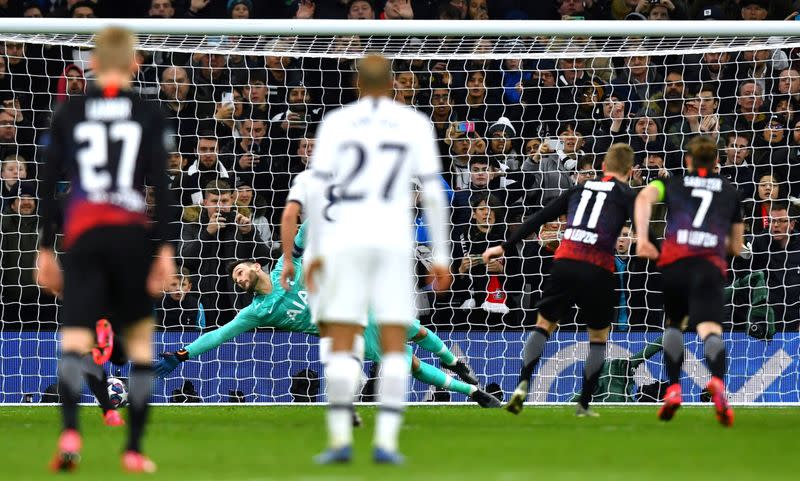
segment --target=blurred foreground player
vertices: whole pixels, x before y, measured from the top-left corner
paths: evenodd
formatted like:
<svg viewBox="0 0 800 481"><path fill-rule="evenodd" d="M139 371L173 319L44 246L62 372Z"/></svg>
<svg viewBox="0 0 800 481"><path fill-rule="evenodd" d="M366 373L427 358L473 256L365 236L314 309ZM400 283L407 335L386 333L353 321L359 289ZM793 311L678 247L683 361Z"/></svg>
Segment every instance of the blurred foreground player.
<svg viewBox="0 0 800 481"><path fill-rule="evenodd" d="M537 305L539 312L537 322L523 349L523 363L518 384L506 408L510 413L519 414L527 397L531 378L549 337L575 304L580 307L579 322L588 326L590 345L585 364L583 384L576 412L579 417L597 415L589 409L589 403L597 385L606 356L606 345L617 301L614 255L617 240L623 227L633 212L634 193L627 184L633 165L633 151L627 144L616 144L611 146L605 157L602 176L573 187L551 202L543 209L528 219L504 244L486 250L483 255L485 261L502 256L505 251L538 230L541 226L566 214L567 224L563 239L555 254L555 259L542 298Z"/></svg>
<svg viewBox="0 0 800 481"><path fill-rule="evenodd" d="M697 137L690 142L686 159L688 174L682 177L655 180L640 192L635 205L635 226L638 233L637 255L650 259L658 259L658 265L662 270L666 327L663 337L664 360L670 385L658 415L661 420L669 421L681 405L680 374L684 356L683 330L692 325L704 344L704 355L712 376L707 388L712 397L718 420L723 426L731 426L735 417L727 400L724 383L725 367L725 346L721 337L727 267L726 253L736 256L740 254L743 243L744 228L738 191L729 181L714 172L718 154L716 143L708 137ZM648 227L652 212L652 205L658 202L665 202L667 209L665 238L660 255L649 238Z"/></svg>
<svg viewBox="0 0 800 481"><path fill-rule="evenodd" d="M328 401L327 423L330 448L315 459L320 464L348 462L352 459L352 437L351 412L361 366L352 356L355 339L363 333L368 311L373 312L379 326L383 354L379 384L380 406L376 421L373 461L384 464L400 464L404 458L398 453L398 438L408 386L409 367L405 351L408 325L414 317L412 256L414 243L410 226L414 224L410 209L412 177L418 177L423 187L423 202L432 239L434 290L447 289L451 282L446 231L446 202L439 178L439 166L434 131L430 120L412 109L391 99L393 80L390 61L378 55L370 55L359 61L357 82L361 99L328 114L320 126L310 168L316 181L311 190L314 201L308 208L310 227L306 283L313 294L317 280L320 286L316 319L333 343L325 372ZM333 220L329 214L334 205L336 213Z"/></svg>
<svg viewBox="0 0 800 481"><path fill-rule="evenodd" d="M153 326L151 297L159 294L164 279L175 272L173 247L167 243L170 205L165 172L169 137L165 129L163 116L156 107L138 98L130 89L132 75L138 70L134 55L135 38L132 33L120 28L108 28L97 34L91 62L97 80L85 97L74 97L60 107L53 117L42 185L42 227L38 282L45 288L63 295L63 321L58 378L62 401L63 429L51 467L55 470L70 470L75 468L80 458L81 441L77 413L86 356L94 346L96 321L108 315L117 330L124 331L126 352L133 363L129 383L129 436L122 460L123 469L132 472L154 472L155 464L141 453L140 442L147 416L147 407L152 377L152 354L151 337ZM54 195L57 181L63 178L71 181L72 189L65 201L62 226ZM154 232L148 227L145 197L145 179L154 187L156 200ZM63 229L64 237L63 276L59 268L53 250L56 233ZM98 348L104 348L114 333L109 329L98 333Z"/></svg>

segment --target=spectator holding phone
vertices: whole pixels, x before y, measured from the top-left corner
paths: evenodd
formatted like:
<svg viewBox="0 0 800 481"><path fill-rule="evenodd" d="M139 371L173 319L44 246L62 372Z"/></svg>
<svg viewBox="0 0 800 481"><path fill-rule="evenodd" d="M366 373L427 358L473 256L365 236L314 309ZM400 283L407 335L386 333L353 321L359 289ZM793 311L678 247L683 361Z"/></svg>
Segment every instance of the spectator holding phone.
<svg viewBox="0 0 800 481"><path fill-rule="evenodd" d="M562 130L562 138L556 137L547 138L540 146L539 152L534 155L534 161L522 167L530 170L531 175L526 175L524 179L524 188L528 192L525 204L536 209L540 208L574 185L574 176L577 165L577 156L581 142L572 127ZM534 162L537 157L539 162ZM569 140L569 144L564 140Z"/></svg>
<svg viewBox="0 0 800 481"><path fill-rule="evenodd" d="M449 156L443 156L444 164L442 170L445 174L449 185L455 190L463 189L468 187L470 182L469 164L470 154L474 136L475 123L466 121L468 122L454 122L450 124L445 138L445 142L448 147L448 152Z"/></svg>

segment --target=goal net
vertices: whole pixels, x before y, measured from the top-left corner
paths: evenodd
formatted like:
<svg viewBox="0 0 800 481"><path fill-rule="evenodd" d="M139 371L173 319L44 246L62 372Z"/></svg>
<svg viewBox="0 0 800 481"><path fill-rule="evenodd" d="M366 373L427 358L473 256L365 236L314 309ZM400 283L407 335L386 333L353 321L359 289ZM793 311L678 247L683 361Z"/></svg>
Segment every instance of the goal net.
<svg viewBox="0 0 800 481"><path fill-rule="evenodd" d="M800 186L800 37L710 36L654 37L592 36L576 27L572 36L462 34L445 37L412 33L372 35L182 35L180 30L139 36L140 69L133 87L137 93L162 107L175 126L177 151L170 153L168 168L176 200L180 205L179 274L153 304L158 326L155 351L173 351L230 322L252 297L235 289L224 268L233 259L254 258L269 270L279 257L279 226L288 191L313 152L315 132L325 113L356 99L354 64L364 53L382 53L393 60L395 99L429 115L437 132L442 176L450 197L454 284L450 292L434 297L423 278L429 255L424 219L416 223L419 318L474 369L484 387L508 396L517 382L522 346L536 318L536 308L565 225L555 221L487 267L475 258L488 246L503 240L519 223L569 187L599 174L607 148L620 141L632 145L637 160L630 184L636 189L657 178L682 175L687 142L701 134L718 141L721 170L742 192L748 248L745 256L732 259L724 322L731 400L744 403L800 403L800 243L794 231ZM34 33L0 35L0 97L0 153L2 157L2 315L0 323L0 403L53 401L55 393L59 304L35 286L37 177L52 112L69 97L82 95L91 80L92 35ZM262 328L242 333L219 347L183 364L155 386L155 402L312 402L325 400L316 336ZM603 375L595 400L613 402L655 402L666 386L660 346L664 317L659 274L653 265L632 256L632 234L627 227L618 241L615 265L619 296ZM569 402L580 388L588 339L573 310L550 339L534 378L530 402ZM696 334L688 333L682 384L691 401L702 401L709 375ZM230 207L251 220L251 229L227 227L214 237L206 230L211 209ZM465 401L464 395L441 392L414 380L410 401ZM654 211L654 230L663 237L665 212L662 206ZM438 366L436 356L411 343L418 358ZM107 373L125 379L128 367L107 365ZM66 181L58 185L61 196L71 188ZM371 399L369 382L361 399Z"/></svg>

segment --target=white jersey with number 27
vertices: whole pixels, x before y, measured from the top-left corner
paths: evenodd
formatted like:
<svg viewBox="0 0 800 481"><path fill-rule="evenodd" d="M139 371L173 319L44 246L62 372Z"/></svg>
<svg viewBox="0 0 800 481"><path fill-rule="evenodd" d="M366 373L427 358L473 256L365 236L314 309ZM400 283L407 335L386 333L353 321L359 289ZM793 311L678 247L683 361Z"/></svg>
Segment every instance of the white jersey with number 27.
<svg viewBox="0 0 800 481"><path fill-rule="evenodd" d="M343 247L375 247L410 252L413 246L411 185L414 178L420 179L424 188L423 196L435 197L430 203L425 201L434 254L443 264L447 263L447 242L445 234L445 203L438 177L439 165L434 130L429 120L411 108L386 98L365 97L326 116L321 125L311 162L312 174L322 182L315 204L322 221L321 229L314 228L320 236L320 253L331 252Z"/></svg>

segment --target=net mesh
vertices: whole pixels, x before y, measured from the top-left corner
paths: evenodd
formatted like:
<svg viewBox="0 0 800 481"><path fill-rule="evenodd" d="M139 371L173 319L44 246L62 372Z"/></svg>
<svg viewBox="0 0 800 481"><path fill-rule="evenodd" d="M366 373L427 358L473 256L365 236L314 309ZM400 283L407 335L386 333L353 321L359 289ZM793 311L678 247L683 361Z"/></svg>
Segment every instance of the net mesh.
<svg viewBox="0 0 800 481"><path fill-rule="evenodd" d="M795 197L800 196L800 75L795 67L800 37L638 38L534 37L300 37L151 35L139 37L141 68L134 86L139 94L160 104L176 127L178 151L170 154L170 180L182 207L178 262L182 271L154 306L159 326L156 351L174 350L230 321L251 299L235 289L223 271L227 260L253 257L271 266L279 255L279 225L288 190L313 150L315 131L325 112L355 99L354 62L366 53L380 52L394 59L396 99L428 114L437 130L443 178L450 187L454 285L450 293L436 297L425 288L422 273L429 259L423 222L417 224L420 318L478 373L481 383L508 395L516 383L526 326L530 326L564 226L555 221L518 246L499 267L473 266L469 259L507 236L518 224L564 190L600 171L605 151L616 141L633 146L637 164L631 184L638 188L654 178L681 175L686 142L698 134L712 135L719 143L721 171L741 189L751 255L732 260L725 318L731 397L738 402L799 402L800 251L793 234ZM0 57L0 153L2 157L2 322L0 326L0 402L51 401L56 372L58 303L35 286L34 271L37 232L35 182L51 113L68 97L82 94L92 75L88 61L93 39L91 35L0 34L5 55ZM322 401L316 338L260 328L242 335L176 370L156 387L155 401ZM619 302L597 400L629 402L658 400L665 388L659 345L664 323L659 274L653 266L630 255L632 237L627 229L619 241L616 262ZM589 342L571 313L546 348L529 400L569 402L581 384L581 367ZM214 179L234 193L221 199L251 219L255 231L248 237L232 234L224 243L202 236L207 223L203 189ZM683 382L691 401L700 401L709 375L697 339L690 333ZM416 381L410 400L465 400L462 394L444 395ZM788 203L790 221L771 209L773 200ZM656 208L655 231L663 236L665 211ZM417 356L436 365L436 357L416 346ZM109 373L124 377L128 369L109 365ZM487 203L492 213L483 218L475 207ZM363 399L370 399L371 384L366 385Z"/></svg>

